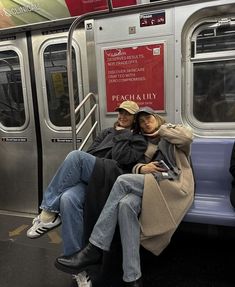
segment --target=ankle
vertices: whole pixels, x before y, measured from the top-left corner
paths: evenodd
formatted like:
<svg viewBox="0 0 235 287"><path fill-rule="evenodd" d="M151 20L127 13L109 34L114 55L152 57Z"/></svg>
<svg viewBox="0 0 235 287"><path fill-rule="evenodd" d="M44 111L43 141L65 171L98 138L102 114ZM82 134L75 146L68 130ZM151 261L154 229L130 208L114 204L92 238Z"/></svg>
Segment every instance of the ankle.
<svg viewBox="0 0 235 287"><path fill-rule="evenodd" d="M97 253L102 254L103 250L90 242L88 244L90 247L92 249L97 252Z"/></svg>
<svg viewBox="0 0 235 287"><path fill-rule="evenodd" d="M42 210L42 212L40 214L40 219L43 223L47 223L53 221L55 219L56 215L56 213L44 210Z"/></svg>

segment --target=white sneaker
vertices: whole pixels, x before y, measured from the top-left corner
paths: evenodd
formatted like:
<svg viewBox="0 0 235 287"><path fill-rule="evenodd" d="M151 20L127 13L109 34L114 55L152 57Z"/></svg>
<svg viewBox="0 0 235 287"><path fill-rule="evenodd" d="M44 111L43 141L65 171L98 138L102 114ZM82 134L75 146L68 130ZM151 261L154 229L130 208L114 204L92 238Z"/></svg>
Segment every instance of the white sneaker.
<svg viewBox="0 0 235 287"><path fill-rule="evenodd" d="M60 225L61 224L61 220L59 215L55 215L57 216L51 222L45 223L40 220L40 215L39 215L35 218L34 219L32 223L33 225L27 232L27 237L32 238L37 238L41 236L52 229Z"/></svg>
<svg viewBox="0 0 235 287"><path fill-rule="evenodd" d="M83 271L76 275L73 275L73 277L76 281L79 287L92 287L92 283L87 273L85 272L87 271Z"/></svg>

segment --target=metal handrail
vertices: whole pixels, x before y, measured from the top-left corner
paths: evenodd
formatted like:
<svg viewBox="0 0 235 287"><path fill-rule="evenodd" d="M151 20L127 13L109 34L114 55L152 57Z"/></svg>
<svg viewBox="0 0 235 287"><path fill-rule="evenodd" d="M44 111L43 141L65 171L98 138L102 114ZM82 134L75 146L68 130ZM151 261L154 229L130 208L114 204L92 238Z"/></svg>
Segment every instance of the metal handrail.
<svg viewBox="0 0 235 287"><path fill-rule="evenodd" d="M98 106L96 103L94 106L90 111L82 122L76 130L76 135L77 135L86 123L89 118L97 108Z"/></svg>
<svg viewBox="0 0 235 287"><path fill-rule="evenodd" d="M86 96L80 103L76 108L75 110L75 114L77 114L81 108L83 105L84 107L85 102L91 97L93 97L93 98L96 103L96 99L94 93L91 93L91 92L86 95Z"/></svg>
<svg viewBox="0 0 235 287"><path fill-rule="evenodd" d="M84 105L89 99L93 98L93 99L95 103L91 110L89 112L83 120L79 125L77 129L75 129L75 143L74 148L77 149L77 136L78 134L87 122L90 117L94 114L98 107L95 96L93 93L88 93L87 95L76 108L75 111L74 115L76 116L81 109ZM81 150L84 146L88 139L92 133L95 127L97 126L98 122L96 120L92 127L90 132L88 137L87 135L83 143L80 147L79 150ZM73 138L72 139L73 141Z"/></svg>
<svg viewBox="0 0 235 287"><path fill-rule="evenodd" d="M78 17L71 25L68 34L67 56L67 76L69 80L68 83L69 100L70 104L70 112L72 135L72 141L73 149L77 149L76 132L76 121L75 112L71 112L75 110L74 96L73 87L72 60L72 41L73 33L77 26L83 21L84 21L90 17L96 15L98 15L103 12L104 14L109 12L111 9L112 5L109 4L109 10L99 11L83 14L85 15L78 16ZM110 2L111 4L111 0L107 0Z"/></svg>
<svg viewBox="0 0 235 287"><path fill-rule="evenodd" d="M91 129L83 141L83 142L80 146L78 150L82 150L85 145L90 137L94 130L98 124L98 121L95 121L95 122Z"/></svg>

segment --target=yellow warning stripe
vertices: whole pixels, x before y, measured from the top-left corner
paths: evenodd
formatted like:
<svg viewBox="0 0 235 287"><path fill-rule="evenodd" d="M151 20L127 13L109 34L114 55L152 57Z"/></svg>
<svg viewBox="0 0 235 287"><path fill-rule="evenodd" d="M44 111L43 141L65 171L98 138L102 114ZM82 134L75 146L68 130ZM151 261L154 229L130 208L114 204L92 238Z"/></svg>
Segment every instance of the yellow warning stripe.
<svg viewBox="0 0 235 287"><path fill-rule="evenodd" d="M9 231L9 237L17 236L29 226L27 225L22 225L17 228L11 231Z"/></svg>

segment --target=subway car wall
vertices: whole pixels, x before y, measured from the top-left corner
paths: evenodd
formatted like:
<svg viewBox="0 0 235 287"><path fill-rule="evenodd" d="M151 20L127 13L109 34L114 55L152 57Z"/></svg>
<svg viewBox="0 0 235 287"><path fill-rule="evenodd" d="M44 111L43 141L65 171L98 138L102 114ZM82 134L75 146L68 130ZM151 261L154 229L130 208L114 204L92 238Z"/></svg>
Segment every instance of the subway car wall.
<svg viewBox="0 0 235 287"><path fill-rule="evenodd" d="M73 33L71 43L72 49L70 55L67 49L70 43L68 37L71 26L77 17L70 17L27 25L5 27L0 30L0 156L0 207L1 213L31 216L37 214L44 190L58 167L73 146L72 119L74 118L77 131L75 147L85 150L99 130L107 127L114 122L116 115L114 109L122 100L134 100L141 106L149 105L168 121L187 125L194 132L194 141L192 147L192 162L194 169L196 185L194 203L183 221L226 226L235 226L235 214L229 199L232 178L229 172L230 157L235 135L235 44L235 6L233 1L218 0L214 1L140 1L135 5L116 8L112 11L86 18L77 27ZM94 93L97 110L92 116L88 116L94 102L93 98L83 101L89 93ZM76 114L71 109L71 99L79 110ZM96 128L92 131L93 122L97 123ZM68 67L72 76L68 77ZM68 66L68 56L71 64ZM84 143L89 134L89 140Z"/></svg>

